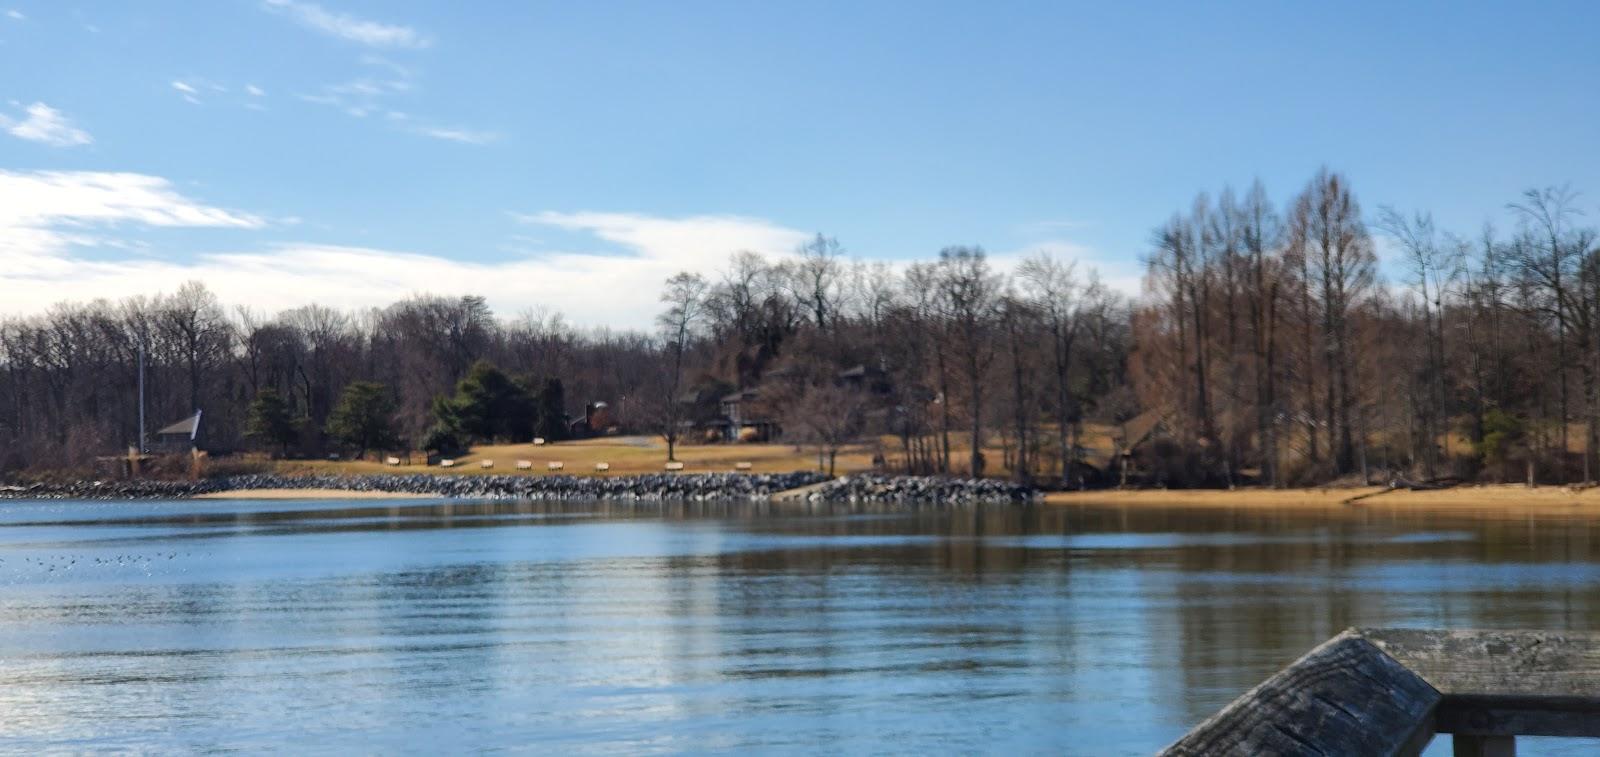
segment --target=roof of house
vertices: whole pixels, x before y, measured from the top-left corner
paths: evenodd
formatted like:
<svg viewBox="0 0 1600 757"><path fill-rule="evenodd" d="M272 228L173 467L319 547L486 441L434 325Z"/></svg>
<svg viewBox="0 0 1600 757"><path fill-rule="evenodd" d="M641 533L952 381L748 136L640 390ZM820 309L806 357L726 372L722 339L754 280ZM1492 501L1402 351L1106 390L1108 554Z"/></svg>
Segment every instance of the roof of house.
<svg viewBox="0 0 1600 757"><path fill-rule="evenodd" d="M757 389L753 388L739 390L724 396L719 401L723 403L737 403L743 401L753 400L759 398L759 393Z"/></svg>
<svg viewBox="0 0 1600 757"><path fill-rule="evenodd" d="M156 431L156 436L181 435L188 436L191 440L196 437L200 426L201 411L197 410L193 415L173 423Z"/></svg>
<svg viewBox="0 0 1600 757"><path fill-rule="evenodd" d="M838 372L837 377L841 379L848 379L873 377L875 378L884 376L885 372L879 368L865 364L858 364L853 367Z"/></svg>
<svg viewBox="0 0 1600 757"><path fill-rule="evenodd" d="M1159 428L1165 420L1165 415L1159 410L1150 410L1126 421L1122 426L1121 444L1126 450L1137 446L1148 439Z"/></svg>

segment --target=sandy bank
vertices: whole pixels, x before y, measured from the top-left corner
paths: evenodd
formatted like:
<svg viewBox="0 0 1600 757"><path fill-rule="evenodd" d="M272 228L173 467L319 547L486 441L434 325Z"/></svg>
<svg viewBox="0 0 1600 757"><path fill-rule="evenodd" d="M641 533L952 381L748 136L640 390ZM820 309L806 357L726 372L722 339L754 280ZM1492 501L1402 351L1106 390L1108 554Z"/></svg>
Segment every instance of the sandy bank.
<svg viewBox="0 0 1600 757"><path fill-rule="evenodd" d="M1093 505L1166 508L1244 509L1257 508L1406 510L1517 515L1542 514L1600 518L1600 488L1583 489L1560 486L1543 486L1531 489L1521 485L1500 485L1465 486L1439 490L1415 491L1403 489L1391 490L1380 487L1276 490L1258 489L1178 491L1166 490L1059 492L1044 495L1046 504L1067 505Z"/></svg>
<svg viewBox="0 0 1600 757"><path fill-rule="evenodd" d="M264 500L297 499L411 499L438 498L437 495L401 492L362 491L328 488L288 489L263 488L265 489L244 489L214 492L195 495L193 499L241 499Z"/></svg>

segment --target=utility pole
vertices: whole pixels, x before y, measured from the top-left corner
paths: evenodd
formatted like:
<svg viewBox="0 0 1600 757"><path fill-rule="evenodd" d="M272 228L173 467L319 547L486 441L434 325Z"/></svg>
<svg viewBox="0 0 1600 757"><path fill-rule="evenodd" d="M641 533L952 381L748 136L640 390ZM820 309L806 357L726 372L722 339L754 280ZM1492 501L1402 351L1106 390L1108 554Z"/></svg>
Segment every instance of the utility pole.
<svg viewBox="0 0 1600 757"><path fill-rule="evenodd" d="M137 380L138 388L138 449L140 454L144 454L146 450L145 386L145 345L141 337L138 350L138 376Z"/></svg>

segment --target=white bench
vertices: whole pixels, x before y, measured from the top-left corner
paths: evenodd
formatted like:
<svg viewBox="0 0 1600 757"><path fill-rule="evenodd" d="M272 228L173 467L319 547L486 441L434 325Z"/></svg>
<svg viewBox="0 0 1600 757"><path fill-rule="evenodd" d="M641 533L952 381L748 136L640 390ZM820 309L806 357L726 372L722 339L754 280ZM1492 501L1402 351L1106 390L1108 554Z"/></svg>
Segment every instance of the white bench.
<svg viewBox="0 0 1600 757"><path fill-rule="evenodd" d="M747 472L752 470L753 466L751 462L742 461L740 462L736 462L735 469L737 471Z"/></svg>
<svg viewBox="0 0 1600 757"><path fill-rule="evenodd" d="M682 471L685 467L683 462L677 461L673 461L665 463L665 470L673 472Z"/></svg>
<svg viewBox="0 0 1600 757"><path fill-rule="evenodd" d="M331 461L336 461L340 459L339 453L330 453L326 458Z"/></svg>
<svg viewBox="0 0 1600 757"><path fill-rule="evenodd" d="M560 461L551 461L547 463L547 471L560 471L564 470L564 463Z"/></svg>
<svg viewBox="0 0 1600 757"><path fill-rule="evenodd" d="M485 469L492 469L494 466L494 462L491 460L482 460L480 463L480 468Z"/></svg>
<svg viewBox="0 0 1600 757"><path fill-rule="evenodd" d="M594 470L597 472L609 472L611 465L607 462L599 462L594 465Z"/></svg>
<svg viewBox="0 0 1600 757"><path fill-rule="evenodd" d="M541 446L546 444L546 440L541 437L535 437L531 442L536 446Z"/></svg>
<svg viewBox="0 0 1600 757"><path fill-rule="evenodd" d="M439 463L441 467L453 467L456 465L456 461L453 459L441 459Z"/></svg>
<svg viewBox="0 0 1600 757"><path fill-rule="evenodd" d="M532 461L526 460L517 460L515 466L517 470L530 470L534 467Z"/></svg>
<svg viewBox="0 0 1600 757"><path fill-rule="evenodd" d="M398 457L390 456L385 459L386 464L390 466L399 466L401 463L401 459Z"/></svg>

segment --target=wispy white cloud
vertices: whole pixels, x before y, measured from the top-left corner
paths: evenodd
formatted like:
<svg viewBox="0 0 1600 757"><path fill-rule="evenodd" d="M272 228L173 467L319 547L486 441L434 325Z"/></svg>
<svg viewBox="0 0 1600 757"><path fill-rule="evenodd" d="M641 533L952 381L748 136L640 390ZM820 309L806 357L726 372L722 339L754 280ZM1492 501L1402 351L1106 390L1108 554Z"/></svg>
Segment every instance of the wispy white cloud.
<svg viewBox="0 0 1600 757"><path fill-rule="evenodd" d="M408 26L371 21L348 14L328 10L316 4L297 0L264 0L263 8L286 15L303 26L327 35L366 46L382 48L424 48L432 43L426 36Z"/></svg>
<svg viewBox="0 0 1600 757"><path fill-rule="evenodd" d="M389 112L386 100L412 91L412 72L408 69L376 56L363 56L361 63L370 68L381 69L380 75L361 76L335 84L326 85L314 93L299 93L294 96L304 101L335 108L353 117L363 118L371 114Z"/></svg>
<svg viewBox="0 0 1600 757"><path fill-rule="evenodd" d="M180 93L184 100L192 104L197 105L202 104L198 91L193 85L181 80L174 80L169 84L173 89Z"/></svg>
<svg viewBox="0 0 1600 757"><path fill-rule="evenodd" d="M472 261L417 252L316 243L251 245L179 259L153 256L130 229L141 227L232 228L245 232L269 226L281 229L299 223L298 217L272 219L210 205L183 195L166 179L136 173L0 172L0 292L0 313L36 313L55 303L158 293L190 278L203 281L226 301L269 311L317 302L353 308L385 305L412 293L483 294L499 312L511 314L539 307L561 312L577 323L648 329L660 307L654 296L666 278L683 269L710 273L722 268L733 253L748 249L777 259L791 254L810 234L765 219L726 215L664 216L612 212L546 212L509 214L526 232L508 234L504 260ZM1067 241L1049 240L992 256L996 270L1009 271L1024 257L1040 251L1098 266L1108 261L1090 249ZM1129 294L1137 294L1137 271L1111 266L1102 272L1108 284Z"/></svg>
<svg viewBox="0 0 1600 757"><path fill-rule="evenodd" d="M267 96L267 91L254 84L246 84L241 87L234 87L201 77L187 76L183 78L172 80L168 85L187 102L196 105L202 105L213 102L219 102L255 111L263 111L267 109L262 102Z"/></svg>
<svg viewBox="0 0 1600 757"><path fill-rule="evenodd" d="M456 127L420 126L413 129L415 133L432 138L459 143L479 145L488 144L497 140L500 136L493 132L468 129Z"/></svg>
<svg viewBox="0 0 1600 757"><path fill-rule="evenodd" d="M8 9L4 14L9 18L18 21L24 20L27 18L25 14L15 9Z"/></svg>
<svg viewBox="0 0 1600 757"><path fill-rule="evenodd" d="M654 295L664 280L678 270L711 270L739 249L779 255L792 251L808 235L759 219L725 216L662 217L624 213L540 213L515 216L527 225L578 234L577 250L526 249L505 260L475 262L412 252L303 242L205 254L186 260L150 256L125 239L127 226L261 228L267 222L258 216L210 206L177 193L166 179L134 174L47 173L0 173L0 291L0 313L36 313L57 302L124 297L170 290L178 281L200 279L226 301L271 311L315 302L350 307L381 306L412 293L481 294L500 312L511 314L539 306L558 311L583 324L649 328L658 308ZM631 292L639 296L609 297L606 292ZM538 237L519 236L539 248Z"/></svg>
<svg viewBox="0 0 1600 757"><path fill-rule="evenodd" d="M401 64L387 57L378 54L364 53L358 58L358 62L362 65L387 71L395 79L409 80L413 77L414 72L411 66Z"/></svg>
<svg viewBox="0 0 1600 757"><path fill-rule="evenodd" d="M58 110L39 101L24 108L24 117L17 119L0 114L0 127L13 136L22 139L58 147L67 147L85 145L93 142L92 137Z"/></svg>
<svg viewBox="0 0 1600 757"><path fill-rule="evenodd" d="M127 242L104 234L124 224L152 227L213 227L260 228L265 222L258 217L201 204L179 194L166 179L141 174L96 172L0 172L0 272L0 280L5 280L8 298L22 295L25 284L57 283L74 270L73 249L87 246L118 248Z"/></svg>
<svg viewBox="0 0 1600 757"><path fill-rule="evenodd" d="M464 144L483 145L496 141L501 137L497 132L456 125L445 125L422 118L414 118L407 112L390 106L398 99L414 96L413 69L376 55L363 55L359 61L371 74L325 86L313 93L296 93L295 97L303 101L334 108L354 118L381 116L395 126L407 132L436 139Z"/></svg>

